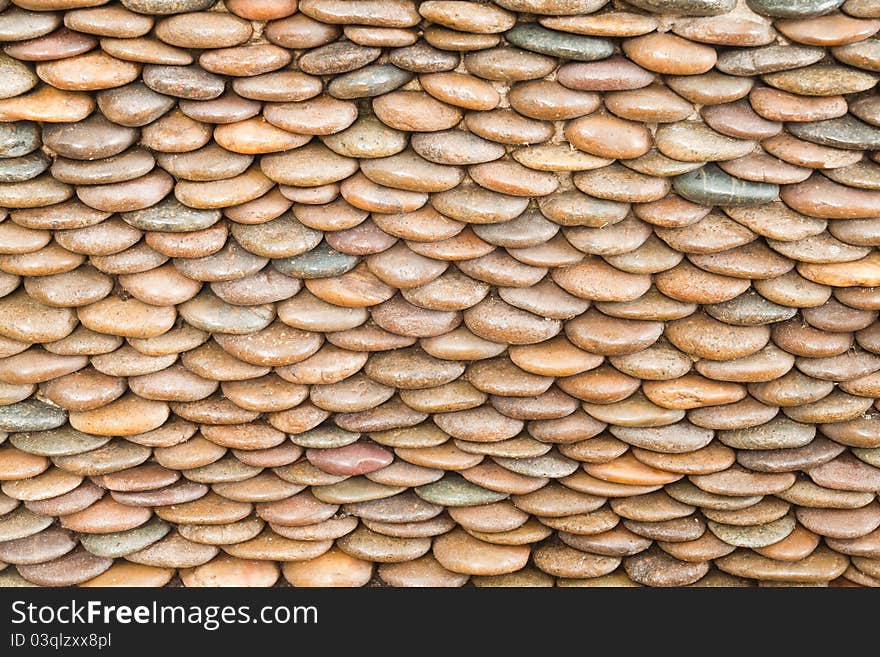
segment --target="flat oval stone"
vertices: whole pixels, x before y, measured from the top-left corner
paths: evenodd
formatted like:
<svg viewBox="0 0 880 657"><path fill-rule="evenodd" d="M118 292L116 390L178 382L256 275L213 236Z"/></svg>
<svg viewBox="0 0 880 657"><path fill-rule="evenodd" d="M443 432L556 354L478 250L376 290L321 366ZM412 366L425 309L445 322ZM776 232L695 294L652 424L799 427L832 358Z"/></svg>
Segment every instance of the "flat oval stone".
<svg viewBox="0 0 880 657"><path fill-rule="evenodd" d="M877 80L871 73L859 71L845 66L817 64L797 69L764 74L762 78L766 83L778 89L794 94L809 96L831 96L854 93L869 90L876 84Z"/></svg>
<svg viewBox="0 0 880 657"><path fill-rule="evenodd" d="M797 0L793 2L785 2L778 0L747 0L748 6L757 13L772 17L795 18L818 16L829 13L844 3L839 0Z"/></svg>
<svg viewBox="0 0 880 657"><path fill-rule="evenodd" d="M26 61L43 61L81 54L90 50L97 45L97 40L88 35L71 31L63 27L46 35L7 44L4 48L5 53L14 59Z"/></svg>
<svg viewBox="0 0 880 657"><path fill-rule="evenodd" d="M65 423L66 419L66 412L60 407L33 399L29 399L0 407L0 430L11 432L21 432L42 431L54 429Z"/></svg>
<svg viewBox="0 0 880 657"><path fill-rule="evenodd" d="M157 518L153 519L140 527L123 531L82 536L81 540L83 547L96 556L113 558L120 557L145 548L159 540L169 532L170 526Z"/></svg>
<svg viewBox="0 0 880 657"><path fill-rule="evenodd" d="M557 73L557 80L563 85L572 89L587 91L615 91L631 89L636 89L647 86L654 81L653 75L636 64L620 56L614 56L600 61L586 63L578 62L561 65Z"/></svg>
<svg viewBox="0 0 880 657"><path fill-rule="evenodd" d="M612 43L607 40L593 37L577 35L551 30L534 23L521 23L505 33L507 41L524 49L555 57L578 61L590 61L602 59L610 56L613 52Z"/></svg>
<svg viewBox="0 0 880 657"><path fill-rule="evenodd" d="M392 91L402 86L411 80L413 76L411 72L400 69L390 64L379 64L366 66L355 71L335 77L328 86L328 93L334 97L342 99L350 99L379 96Z"/></svg>
<svg viewBox="0 0 880 657"><path fill-rule="evenodd" d="M360 476L356 476L334 484L314 486L312 490L316 498L324 502L334 504L343 504L367 501L389 497L405 491L405 487L399 486L389 486L377 483Z"/></svg>
<svg viewBox="0 0 880 657"><path fill-rule="evenodd" d="M789 131L796 137L815 143L838 148L857 150L877 150L880 146L880 128L865 123L848 114L842 117L813 122L799 122L789 125Z"/></svg>
<svg viewBox="0 0 880 657"><path fill-rule="evenodd" d="M780 195L783 201L793 209L801 213L822 218L867 218L876 213L876 204L880 196L880 192L855 189L838 184L822 176L815 175L798 185L785 186Z"/></svg>
<svg viewBox="0 0 880 657"><path fill-rule="evenodd" d="M4 541L13 541L26 538L42 532L52 524L52 517L36 513L22 506L20 506L12 511L0 517L0 536Z"/></svg>
<svg viewBox="0 0 880 657"><path fill-rule="evenodd" d="M18 567L19 574L32 583L43 586L71 586L93 578L110 568L113 563L112 559L93 556L84 549L77 549L57 559L40 564L22 565Z"/></svg>
<svg viewBox="0 0 880 657"><path fill-rule="evenodd" d="M821 48L789 44L784 46L770 45L754 48L733 49L725 52L719 53L716 66L721 72L733 75L745 75L749 76L778 71L798 68L812 64L822 59L824 52Z"/></svg>
<svg viewBox="0 0 880 657"><path fill-rule="evenodd" d="M531 550L525 546L502 546L490 544L475 538L460 530L455 530L436 539L433 550L435 558L447 569L464 574L483 575L501 574L516 571L523 567L528 559Z"/></svg>
<svg viewBox="0 0 880 657"><path fill-rule="evenodd" d="M50 528L23 538L4 542L0 547L0 551L4 562L14 564L34 564L54 560L68 553L76 547L76 543L68 532L59 528Z"/></svg>
<svg viewBox="0 0 880 657"><path fill-rule="evenodd" d="M213 3L208 0L173 0L169 2L166 0L125 0L122 4L132 11L151 15L158 14L160 15L200 11L209 8Z"/></svg>
<svg viewBox="0 0 880 657"><path fill-rule="evenodd" d="M716 562L720 569L735 575L746 577L757 577L763 580L810 582L817 581L826 582L836 577L845 570L848 564L847 558L827 548L819 547L812 554L797 562L786 562L767 558L749 550L741 549L728 556L720 558Z"/></svg>
<svg viewBox="0 0 880 657"><path fill-rule="evenodd" d="M285 578L290 584L296 587L353 587L366 585L373 573L373 563L350 556L340 550L334 548L315 558L306 561L292 562L285 562L282 567L282 571Z"/></svg>
<svg viewBox="0 0 880 657"><path fill-rule="evenodd" d="M415 488L416 494L427 502L444 506L465 507L497 502L507 497L505 493L495 492L473 484L458 475L447 474L444 478L436 482Z"/></svg>
<svg viewBox="0 0 880 657"><path fill-rule="evenodd" d="M715 164L708 164L700 169L674 178L673 185L676 192L691 201L704 204L741 205L767 203L773 201L779 194L779 185L747 181L729 176Z"/></svg>
<svg viewBox="0 0 880 657"><path fill-rule="evenodd" d="M93 52L49 62L41 62L36 65L36 73L45 82L58 89L66 91L92 91L116 87L129 83L136 79L140 72L140 65L112 57L102 52Z"/></svg>
<svg viewBox="0 0 880 657"><path fill-rule="evenodd" d="M10 98L24 93L36 86L37 78L29 68L20 62L5 54L0 54L0 77L3 81L0 85L0 99Z"/></svg>

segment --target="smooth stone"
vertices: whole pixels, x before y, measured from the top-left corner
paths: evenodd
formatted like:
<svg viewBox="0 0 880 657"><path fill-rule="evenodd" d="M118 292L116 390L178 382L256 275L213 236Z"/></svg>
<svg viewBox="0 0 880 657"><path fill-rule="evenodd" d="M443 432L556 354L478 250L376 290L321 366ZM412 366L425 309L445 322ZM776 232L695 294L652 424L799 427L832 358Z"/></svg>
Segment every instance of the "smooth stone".
<svg viewBox="0 0 880 657"><path fill-rule="evenodd" d="M19 449L34 454L51 457L58 456L66 456L88 452L103 446L109 441L110 437L97 436L86 434L67 427L43 431L33 431L17 433L10 438L10 442Z"/></svg>
<svg viewBox="0 0 880 657"><path fill-rule="evenodd" d="M29 399L20 402L0 407L0 430L11 432L25 432L44 431L54 429L65 423L66 419L66 412L60 407L42 402L36 399Z"/></svg>
<svg viewBox="0 0 880 657"><path fill-rule="evenodd" d="M0 99L10 98L25 93L36 86L38 80L36 76L27 66L16 60L6 54L0 54Z"/></svg>
<svg viewBox="0 0 880 657"><path fill-rule="evenodd" d="M20 506L12 511L0 517L0 538L4 542L25 538L41 532L51 525L53 521L52 517L34 512L23 506Z"/></svg>
<svg viewBox="0 0 880 657"><path fill-rule="evenodd" d="M156 92L139 82L135 82L131 84L100 92L97 97L98 105L104 115L113 122L123 126L138 127L151 123L167 112L175 104L173 99Z"/></svg>
<svg viewBox="0 0 880 657"><path fill-rule="evenodd" d="M411 72L400 69L390 64L379 64L366 66L355 71L335 77L330 83L327 88L329 94L336 98L343 99L350 99L379 96L392 91L402 86L411 80L413 76Z"/></svg>
<svg viewBox="0 0 880 657"><path fill-rule="evenodd" d="M40 564L22 565L18 567L19 574L30 582L42 586L71 586L96 577L111 567L113 563L112 559L93 556L86 550L79 548L57 559Z"/></svg>
<svg viewBox="0 0 880 657"><path fill-rule="evenodd" d="M45 127L43 131L43 142L61 156L79 160L92 160L117 155L133 144L138 135L136 129L115 125L98 113L83 121L71 124L55 124Z"/></svg>
<svg viewBox="0 0 880 657"><path fill-rule="evenodd" d="M285 562L282 566L282 572L286 580L294 587L357 587L366 585L372 578L374 563L353 557L338 549L334 548L315 558L304 561L292 562Z"/></svg>
<svg viewBox="0 0 880 657"><path fill-rule="evenodd" d="M220 212L216 210L200 210L183 205L173 197L169 197L156 204L146 208L129 212L123 212L120 217L130 225L142 230L169 232L185 232L202 230L215 224L220 218Z"/></svg>
<svg viewBox="0 0 880 657"><path fill-rule="evenodd" d="M880 150L880 127L872 126L859 120L848 113L843 117L813 122L797 122L788 125L788 130L796 137L815 143L838 148L857 150Z"/></svg>
<svg viewBox="0 0 880 657"><path fill-rule="evenodd" d="M201 11L209 8L214 4L214 0L123 0L122 4L132 11L149 15L161 15Z"/></svg>
<svg viewBox="0 0 880 657"><path fill-rule="evenodd" d="M208 72L196 66L180 66L148 65L144 68L143 80L147 87L158 93L177 97L188 100L211 100L220 97L225 88L225 82L223 78Z"/></svg>
<svg viewBox="0 0 880 657"><path fill-rule="evenodd" d="M36 90L29 93L0 101L0 120L9 121L28 120L50 122L72 122L84 119L92 112L95 106L95 102L92 97L85 93L63 91L48 85L44 85Z"/></svg>
<svg viewBox="0 0 880 657"><path fill-rule="evenodd" d="M80 587L120 587L163 587L171 580L174 574L174 570L170 568L160 568L131 563L126 561L118 561L100 575L85 582L80 583Z"/></svg>
<svg viewBox="0 0 880 657"><path fill-rule="evenodd" d="M709 571L709 562L698 562L690 563L676 559L656 546L633 556L629 556L624 559L624 567L630 578L637 582L650 586L674 587L687 585L696 582Z"/></svg>
<svg viewBox="0 0 880 657"><path fill-rule="evenodd" d="M396 486L389 486L377 483L360 476L356 476L334 484L314 486L312 490L315 497L326 503L341 504L368 501L392 496L404 491L406 487Z"/></svg>
<svg viewBox="0 0 880 657"><path fill-rule="evenodd" d="M464 585L468 579L467 575L454 573L441 566L437 560L430 554L411 561L398 563L384 563L379 566L378 574L382 581L391 586L402 587L458 587Z"/></svg>
<svg viewBox="0 0 880 657"><path fill-rule="evenodd" d="M71 31L63 27L44 36L26 40L8 43L4 48L5 53L16 60L31 61L43 61L81 54L90 50L97 45L97 40L89 35Z"/></svg>
<svg viewBox="0 0 880 657"><path fill-rule="evenodd" d="M68 531L58 528L50 528L43 531L18 539L3 542L0 546L0 557L5 563L16 564L29 564L40 563L56 559L68 553L76 547L76 542Z"/></svg>
<svg viewBox="0 0 880 657"><path fill-rule="evenodd" d="M471 483L458 475L448 473L444 478L436 482L415 488L416 494L427 502L444 506L463 507L494 503L506 498L506 494L489 490Z"/></svg>
<svg viewBox="0 0 880 657"><path fill-rule="evenodd" d="M747 5L755 12L766 16L782 18L805 18L818 16L829 13L842 5L844 0L747 0Z"/></svg>
<svg viewBox="0 0 880 657"><path fill-rule="evenodd" d="M615 91L637 89L647 86L654 81L654 75L632 62L620 56L614 56L600 61L585 63L576 62L562 65L557 72L557 80L568 88L584 91Z"/></svg>
<svg viewBox="0 0 880 657"><path fill-rule="evenodd" d="M737 576L773 581L794 582L827 582L842 574L847 568L849 561L845 556L838 554L827 548L819 547L811 554L798 562L786 562L767 558L749 550L741 549L728 556L717 559L716 564L721 570Z"/></svg>
<svg viewBox="0 0 880 657"><path fill-rule="evenodd" d="M793 44L786 45L770 45L754 48L733 49L719 53L716 66L721 72L733 75L739 75L750 76L784 70L795 69L818 62L824 55L824 50L820 48Z"/></svg>
<svg viewBox="0 0 880 657"><path fill-rule="evenodd" d="M856 93L869 90L877 84L877 77L873 73L856 70L846 66L816 64L807 67L765 74L761 78L769 85L786 92L808 96L831 96Z"/></svg>
<svg viewBox="0 0 880 657"><path fill-rule="evenodd" d="M631 0L631 5L653 12L659 12L689 16L712 16L726 14L732 11L736 4L735 0Z"/></svg>
<svg viewBox="0 0 880 657"><path fill-rule="evenodd" d="M13 158L25 156L41 146L42 141L40 129L37 124L27 121L19 121L8 123L0 123L0 158Z"/></svg>
<svg viewBox="0 0 880 657"><path fill-rule="evenodd" d="M472 537L462 530L455 530L434 540L433 555L443 567L454 572L472 575L497 575L519 571L525 565L530 554L530 549L526 546L508 546L494 545Z"/></svg>
<svg viewBox="0 0 880 657"><path fill-rule="evenodd" d="M170 530L170 526L156 517L145 524L135 528L117 532L83 535L81 541L83 547L96 556L114 558L123 556L144 549L164 537Z"/></svg>
<svg viewBox="0 0 880 657"><path fill-rule="evenodd" d="M791 534L795 529L797 521L791 513L778 519L761 524L741 526L721 523L709 520L707 524L710 531L727 544L751 549L762 548L777 543Z"/></svg>
<svg viewBox="0 0 880 657"><path fill-rule="evenodd" d="M767 203L773 201L779 194L780 189L778 185L748 181L732 177L724 172L716 164L708 164L699 170L674 177L673 186L676 192L691 201L709 205L724 205L729 206Z"/></svg>
<svg viewBox="0 0 880 657"><path fill-rule="evenodd" d="M877 202L880 198L880 191L857 189L838 184L821 175L815 174L801 184L784 186L779 197L795 211L814 217L836 219L849 219L868 218L876 215Z"/></svg>
<svg viewBox="0 0 880 657"><path fill-rule="evenodd" d="M271 561L265 561L258 558L252 559L239 558L225 554L215 558L209 562L191 569L180 570L181 579L185 587L272 587L280 576L279 568L277 564Z"/></svg>
<svg viewBox="0 0 880 657"><path fill-rule="evenodd" d="M590 61L603 59L613 54L613 46L610 41L593 37L572 34L548 29L536 23L520 23L504 34L507 41L524 49L563 59L578 61Z"/></svg>
<svg viewBox="0 0 880 657"><path fill-rule="evenodd" d="M45 82L55 88L64 91L94 91L121 86L134 81L140 73L140 65L115 58L101 51L97 51L59 60L37 63L35 72Z"/></svg>

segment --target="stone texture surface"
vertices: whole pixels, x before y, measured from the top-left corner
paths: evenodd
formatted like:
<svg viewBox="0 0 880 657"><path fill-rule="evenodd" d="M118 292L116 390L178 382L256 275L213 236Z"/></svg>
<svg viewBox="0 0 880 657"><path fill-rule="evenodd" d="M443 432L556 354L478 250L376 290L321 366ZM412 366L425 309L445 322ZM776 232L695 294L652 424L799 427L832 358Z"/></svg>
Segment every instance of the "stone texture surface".
<svg viewBox="0 0 880 657"><path fill-rule="evenodd" d="M84 586L705 586L764 583L877 585L880 552L880 173L880 14L871 0L500 0L480 2L433 0L0 0L0 585Z"/></svg>

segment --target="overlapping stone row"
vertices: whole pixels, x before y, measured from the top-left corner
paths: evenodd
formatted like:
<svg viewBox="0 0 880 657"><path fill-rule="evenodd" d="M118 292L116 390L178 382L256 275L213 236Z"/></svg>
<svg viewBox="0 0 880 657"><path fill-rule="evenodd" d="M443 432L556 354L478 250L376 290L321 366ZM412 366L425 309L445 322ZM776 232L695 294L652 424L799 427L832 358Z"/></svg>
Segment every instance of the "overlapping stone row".
<svg viewBox="0 0 880 657"><path fill-rule="evenodd" d="M393 585L876 585L880 580L880 254L880 39L880 7L872 0L502 0L493 3L390 0L0 0L0 569L1 585Z"/></svg>

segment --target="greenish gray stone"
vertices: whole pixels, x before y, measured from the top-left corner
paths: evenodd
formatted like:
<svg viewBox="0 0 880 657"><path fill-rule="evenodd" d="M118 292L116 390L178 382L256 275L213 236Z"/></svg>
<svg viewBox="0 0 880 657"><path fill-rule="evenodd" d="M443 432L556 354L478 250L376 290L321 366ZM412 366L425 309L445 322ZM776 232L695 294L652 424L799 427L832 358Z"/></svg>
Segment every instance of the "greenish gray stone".
<svg viewBox="0 0 880 657"><path fill-rule="evenodd" d="M747 5L755 12L766 16L785 18L797 18L817 16L831 12L842 5L845 0L746 0Z"/></svg>
<svg viewBox="0 0 880 657"><path fill-rule="evenodd" d="M197 66L157 65L146 65L143 70L143 81L151 89L161 94L175 96L189 100L208 100L216 98L222 94L225 89L225 78L215 75Z"/></svg>
<svg viewBox="0 0 880 657"><path fill-rule="evenodd" d="M733 10L736 5L736 0L628 0L628 4L656 13L690 16L712 16L725 14Z"/></svg>
<svg viewBox="0 0 880 657"><path fill-rule="evenodd" d="M36 588L39 586L26 580L19 574L15 568L10 567L0 572L0 588Z"/></svg>
<svg viewBox="0 0 880 657"><path fill-rule="evenodd" d="M504 35L507 41L523 49L565 59L580 61L592 61L606 58L612 55L614 51L614 46L611 40L551 30L546 28L537 23L520 23Z"/></svg>
<svg viewBox="0 0 880 657"><path fill-rule="evenodd" d="M216 483L242 481L257 475L262 471L261 467L249 465L241 462L230 453L224 457L210 464L196 468L182 471L183 475L192 482L211 484Z"/></svg>
<svg viewBox="0 0 880 657"><path fill-rule="evenodd" d="M711 316L725 323L744 326L769 324L789 319L797 313L797 308L792 308L775 303L766 299L751 289L745 293L728 301L704 306L705 311Z"/></svg>
<svg viewBox="0 0 880 657"><path fill-rule="evenodd" d="M178 307L179 315L194 327L212 333L223 333L237 335L253 333L267 327L276 316L272 305L250 306L229 304L206 289L196 296Z"/></svg>
<svg viewBox="0 0 880 657"><path fill-rule="evenodd" d="M108 184L131 180L147 174L155 167L155 159L149 151L136 147L114 156L92 160L80 160L56 157L52 165L51 172L54 178L66 183L76 185Z"/></svg>
<svg viewBox="0 0 880 657"><path fill-rule="evenodd" d="M873 126L858 119L849 113L841 117L815 122L796 122L785 124L788 131L795 136L806 141L842 149L875 151L880 149L880 127Z"/></svg>
<svg viewBox="0 0 880 657"><path fill-rule="evenodd" d="M724 444L735 449L752 450L791 449L802 447L812 442L816 434L816 425L800 423L790 419L782 414L766 423L758 426L717 432L717 438Z"/></svg>
<svg viewBox="0 0 880 657"><path fill-rule="evenodd" d="M414 488L417 495L427 502L449 507L455 507L474 506L493 503L507 498L508 494L489 490L468 481L460 475L448 473L441 480Z"/></svg>
<svg viewBox="0 0 880 657"><path fill-rule="evenodd" d="M327 425L318 427L302 433L289 435L291 442L297 445L307 448L315 448L324 449L344 447L357 441L361 434L345 430L334 425Z"/></svg>
<svg viewBox="0 0 880 657"><path fill-rule="evenodd" d="M775 184L747 181L733 177L723 171L716 164L708 164L700 169L673 178L673 187L677 193L687 199L699 204L731 206L767 203L777 199L780 187Z"/></svg>
<svg viewBox="0 0 880 657"><path fill-rule="evenodd" d="M13 183L22 182L33 179L42 173L49 167L50 161L41 151L33 151L31 153L18 157L0 159L0 183Z"/></svg>
<svg viewBox="0 0 880 657"><path fill-rule="evenodd" d="M572 474L580 467L580 463L564 456L554 451L541 456L521 458L494 457L495 461L503 467L511 471L525 476L558 479Z"/></svg>
<svg viewBox="0 0 880 657"><path fill-rule="evenodd" d="M110 437L87 434L74 429L69 425L46 431L36 431L12 434L10 441L14 446L22 451L37 455L50 457L67 456L88 452L106 445L111 439Z"/></svg>
<svg viewBox="0 0 880 657"><path fill-rule="evenodd" d="M210 227L222 218L220 210L199 209L191 208L180 203L172 194L168 197L157 204L141 210L121 213L122 219L130 225L142 230L166 232L188 232L201 230Z"/></svg>
<svg viewBox="0 0 880 657"><path fill-rule="evenodd" d="M4 123L0 122L0 158L7 158L18 157L28 154L40 147L41 143L41 134L38 124L28 121L19 121Z"/></svg>
<svg viewBox="0 0 880 657"><path fill-rule="evenodd" d="M763 496L759 495L749 496L730 496L711 493L700 489L688 479L685 478L663 487L667 494L677 501L694 506L717 510L739 510L760 502Z"/></svg>
<svg viewBox="0 0 880 657"><path fill-rule="evenodd" d="M34 399L29 399L18 403L0 407L0 431L18 432L41 431L57 428L67 421L67 414L62 408Z"/></svg>
<svg viewBox="0 0 880 657"><path fill-rule="evenodd" d="M875 467L880 468L880 447L873 448L851 448L854 455L864 462Z"/></svg>
<svg viewBox="0 0 880 657"><path fill-rule="evenodd" d="M24 506L20 506L14 510L0 517L0 542L15 540L27 537L42 531L51 525L54 519L50 516L34 513Z"/></svg>
<svg viewBox="0 0 880 657"><path fill-rule="evenodd" d="M393 496L406 490L406 487L385 485L370 480L362 476L355 476L334 484L312 487L312 493L317 499L330 504L345 504L369 501Z"/></svg>
<svg viewBox="0 0 880 657"><path fill-rule="evenodd" d="M731 75L746 76L751 76L803 67L818 62L826 55L824 48L803 45L792 44L788 45L773 45L760 47L739 49L732 49L719 53L715 67L720 71Z"/></svg>
<svg viewBox="0 0 880 657"><path fill-rule="evenodd" d="M153 517L150 521L138 527L129 530L104 534L80 534L80 541L85 549L96 556L113 558L122 557L147 547L164 537L170 530L170 526L157 517Z"/></svg>
<svg viewBox="0 0 880 657"><path fill-rule="evenodd" d="M874 162L866 159L855 164L840 168L823 170L823 175L838 183L851 187L874 190L880 190L880 164Z"/></svg>
<svg viewBox="0 0 880 657"><path fill-rule="evenodd" d="M409 142L409 137L408 133L389 127L374 117L367 116L360 118L347 128L339 132L322 137L322 143L336 153L347 157L362 158L387 157L399 153L405 149Z"/></svg>
<svg viewBox="0 0 880 657"><path fill-rule="evenodd" d="M685 162L671 158L662 154L657 148L653 148L638 158L620 161L624 166L640 173L654 176L658 175L669 176L681 175L696 170L702 166L704 162Z"/></svg>
<svg viewBox="0 0 880 657"><path fill-rule="evenodd" d="M373 97L388 93L404 85L414 77L413 73L389 64L379 64L364 67L333 79L329 84L327 88L329 94L337 98L346 99Z"/></svg>
<svg viewBox="0 0 880 657"><path fill-rule="evenodd" d="M745 526L728 525L709 520L708 527L713 534L729 545L747 548L762 548L780 541L792 533L797 525L793 514L789 514L776 520L759 525Z"/></svg>
<svg viewBox="0 0 880 657"><path fill-rule="evenodd" d="M322 232L310 228L299 221L292 212L287 212L279 217L268 222L257 224L246 224L232 223L230 230L239 244L252 253L265 257L293 257L312 250L320 244L323 236Z"/></svg>
<svg viewBox="0 0 880 657"><path fill-rule="evenodd" d="M0 52L0 99L10 98L25 93L31 89L37 84L38 78L28 66L21 62Z"/></svg>
<svg viewBox="0 0 880 657"><path fill-rule="evenodd" d="M171 14L206 10L215 4L216 0L122 0L122 4L127 8L138 13L151 14L160 14L164 15Z"/></svg>
<svg viewBox="0 0 880 657"><path fill-rule="evenodd" d="M339 252L330 247L326 242L322 241L319 245L310 251L293 257L273 260L274 267L284 274L306 279L331 277L341 275L354 268L361 261L359 257Z"/></svg>

